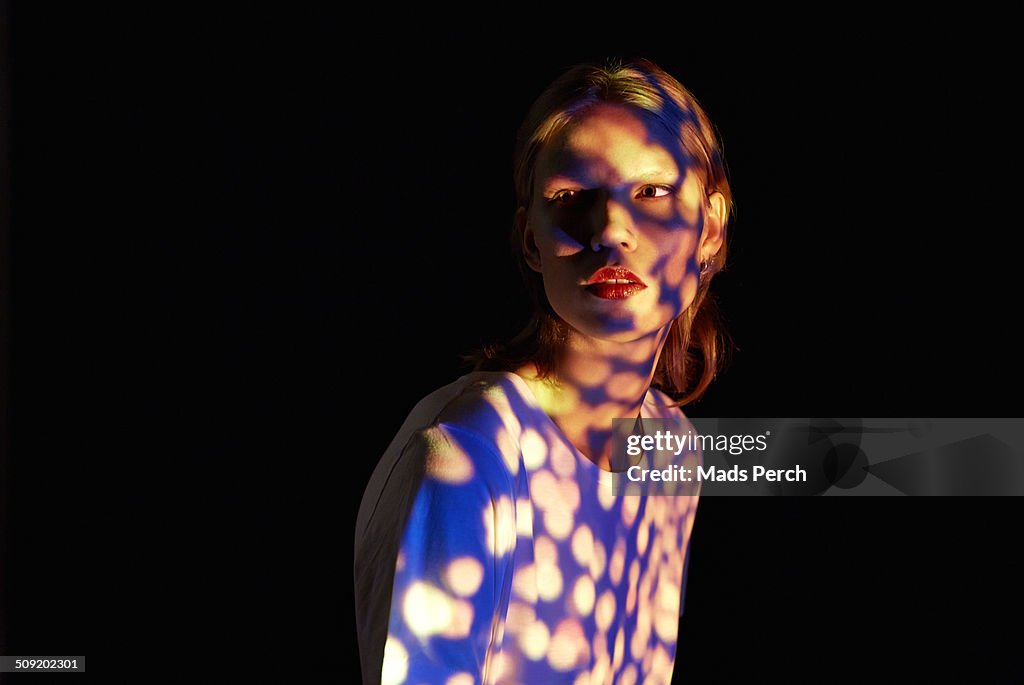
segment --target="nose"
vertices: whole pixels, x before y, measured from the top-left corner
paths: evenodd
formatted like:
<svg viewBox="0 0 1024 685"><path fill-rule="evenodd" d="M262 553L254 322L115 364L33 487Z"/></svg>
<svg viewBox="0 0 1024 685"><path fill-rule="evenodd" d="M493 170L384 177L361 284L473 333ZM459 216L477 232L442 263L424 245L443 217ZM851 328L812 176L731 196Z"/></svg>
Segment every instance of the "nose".
<svg viewBox="0 0 1024 685"><path fill-rule="evenodd" d="M605 211L598 227L591 239L591 249L597 253L603 247L631 252L637 248L637 241L634 222L629 209L613 197L609 196L605 204Z"/></svg>

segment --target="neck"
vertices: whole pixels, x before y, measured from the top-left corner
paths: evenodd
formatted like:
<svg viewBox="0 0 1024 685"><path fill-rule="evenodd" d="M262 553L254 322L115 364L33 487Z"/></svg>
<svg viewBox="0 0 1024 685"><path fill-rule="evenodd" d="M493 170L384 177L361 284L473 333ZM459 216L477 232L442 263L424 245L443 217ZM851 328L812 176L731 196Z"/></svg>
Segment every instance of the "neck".
<svg viewBox="0 0 1024 685"><path fill-rule="evenodd" d="M517 370L533 391L543 409L578 450L601 468L610 470L612 419L638 417L651 383L669 328L665 327L647 337L623 343L617 343L585 337L573 331L551 374L543 380L539 378L535 365L527 364Z"/></svg>

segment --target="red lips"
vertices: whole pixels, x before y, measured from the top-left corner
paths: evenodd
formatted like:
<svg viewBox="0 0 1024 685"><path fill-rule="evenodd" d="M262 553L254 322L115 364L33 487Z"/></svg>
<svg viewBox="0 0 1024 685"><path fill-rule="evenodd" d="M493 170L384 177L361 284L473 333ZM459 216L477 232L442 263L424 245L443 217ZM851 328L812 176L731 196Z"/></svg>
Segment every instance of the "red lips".
<svg viewBox="0 0 1024 685"><path fill-rule="evenodd" d="M590 293L603 299L610 299L615 300L627 298L647 288L646 284L632 272L622 267L603 267L594 273L587 282L585 286Z"/></svg>

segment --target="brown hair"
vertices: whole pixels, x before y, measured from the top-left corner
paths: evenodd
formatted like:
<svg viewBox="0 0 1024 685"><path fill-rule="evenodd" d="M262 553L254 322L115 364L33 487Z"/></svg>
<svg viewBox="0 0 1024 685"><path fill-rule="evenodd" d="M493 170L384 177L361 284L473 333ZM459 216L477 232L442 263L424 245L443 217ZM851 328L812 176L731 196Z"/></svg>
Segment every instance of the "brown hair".
<svg viewBox="0 0 1024 685"><path fill-rule="evenodd" d="M514 178L518 206L529 208L533 198L534 171L540 150L591 106L603 102L629 105L644 110L678 137L687 155L693 160L706 196L719 191L726 199L723 231L734 208L717 131L693 95L671 75L649 60L640 59L622 63L576 65L553 82L534 102L520 128L514 156ZM715 376L731 344L708 289L713 275L725 267L726 245L725 241L699 281L698 291L691 305L673 322L652 382L682 405L698 399ZM541 275L529 268L524 259L521 224L515 221L511 239L519 268L534 306L534 314L524 329L505 344L487 346L470 356L477 370L512 370L527 362L534 362L542 378L553 371L558 352L567 339L568 325L555 314L547 300Z"/></svg>

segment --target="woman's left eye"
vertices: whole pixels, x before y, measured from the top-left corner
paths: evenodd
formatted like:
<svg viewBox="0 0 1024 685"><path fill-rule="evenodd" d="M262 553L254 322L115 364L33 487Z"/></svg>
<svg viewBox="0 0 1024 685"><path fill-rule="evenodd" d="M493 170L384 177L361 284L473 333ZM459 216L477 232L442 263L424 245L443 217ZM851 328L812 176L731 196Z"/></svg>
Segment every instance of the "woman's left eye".
<svg viewBox="0 0 1024 685"><path fill-rule="evenodd" d="M668 196L672 194L674 190L671 186L659 185L646 185L641 187L636 196L641 199L651 199Z"/></svg>

